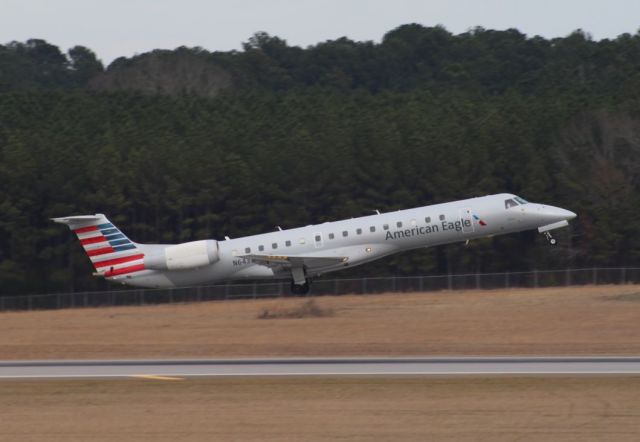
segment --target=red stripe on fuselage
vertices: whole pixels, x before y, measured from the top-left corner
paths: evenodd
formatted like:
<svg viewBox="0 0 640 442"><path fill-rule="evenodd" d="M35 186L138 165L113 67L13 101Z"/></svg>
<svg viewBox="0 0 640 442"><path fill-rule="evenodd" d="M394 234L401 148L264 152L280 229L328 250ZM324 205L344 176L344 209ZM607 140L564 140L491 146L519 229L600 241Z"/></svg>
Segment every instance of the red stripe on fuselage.
<svg viewBox="0 0 640 442"><path fill-rule="evenodd" d="M94 263L95 268L105 267L124 263L144 258L144 254L137 254L118 258L95 262Z"/></svg>
<svg viewBox="0 0 640 442"><path fill-rule="evenodd" d="M114 253L114 249L110 246L105 248L90 250L85 252L91 257L92 256L96 256L110 253Z"/></svg>
<svg viewBox="0 0 640 442"><path fill-rule="evenodd" d="M80 240L80 241L83 246L107 241L105 237L101 235L100 236L92 237L85 239Z"/></svg>
<svg viewBox="0 0 640 442"><path fill-rule="evenodd" d="M145 270L145 268L144 264L137 264L139 265L130 266L112 270L113 271L108 271L104 273L104 277L109 277L114 276L131 273L143 270Z"/></svg>
<svg viewBox="0 0 640 442"><path fill-rule="evenodd" d="M78 234L94 231L98 230L98 227L96 226L87 226L89 227L85 227L74 230L75 233Z"/></svg>

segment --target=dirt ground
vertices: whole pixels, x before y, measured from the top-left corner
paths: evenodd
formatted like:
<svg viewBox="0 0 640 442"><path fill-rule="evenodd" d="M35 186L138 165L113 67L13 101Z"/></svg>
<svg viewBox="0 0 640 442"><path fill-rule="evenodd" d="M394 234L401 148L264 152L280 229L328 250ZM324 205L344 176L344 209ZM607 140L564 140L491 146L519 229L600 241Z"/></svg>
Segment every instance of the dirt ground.
<svg viewBox="0 0 640 442"><path fill-rule="evenodd" d="M0 360L34 359L177 358L311 356L511 355L639 355L640 349L640 286L627 285L537 289L524 289L330 297L316 298L318 307L332 310L333 314L327 317L292 319L258 319L264 309L293 308L303 303L301 299L213 302L198 304L5 313L0 314Z"/></svg>
<svg viewBox="0 0 640 442"><path fill-rule="evenodd" d="M195 379L179 381L127 380L98 381L6 382L0 383L0 441L189 441L315 441L338 440L361 441L379 440L396 441L578 441L640 441L640 377L604 377L538 377L376 378L239 378Z"/></svg>

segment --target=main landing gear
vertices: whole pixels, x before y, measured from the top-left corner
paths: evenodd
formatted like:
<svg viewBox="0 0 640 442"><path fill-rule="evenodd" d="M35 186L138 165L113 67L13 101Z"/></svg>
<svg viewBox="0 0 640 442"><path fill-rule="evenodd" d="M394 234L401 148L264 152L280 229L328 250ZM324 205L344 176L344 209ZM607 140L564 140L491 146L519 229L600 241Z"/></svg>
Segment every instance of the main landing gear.
<svg viewBox="0 0 640 442"><path fill-rule="evenodd" d="M309 293L310 287L310 280L308 279L307 278L303 284L296 284L296 283L292 281L291 284L291 291L293 294L300 295L305 295Z"/></svg>
<svg viewBox="0 0 640 442"><path fill-rule="evenodd" d="M550 231L546 231L544 232L543 232L545 237L548 241L550 245L557 245L557 240L551 235Z"/></svg>
<svg viewBox="0 0 640 442"><path fill-rule="evenodd" d="M291 274L292 278L291 285L291 293L297 295L305 295L309 293L310 287L310 280L306 274L306 270L304 266L295 266L291 268Z"/></svg>

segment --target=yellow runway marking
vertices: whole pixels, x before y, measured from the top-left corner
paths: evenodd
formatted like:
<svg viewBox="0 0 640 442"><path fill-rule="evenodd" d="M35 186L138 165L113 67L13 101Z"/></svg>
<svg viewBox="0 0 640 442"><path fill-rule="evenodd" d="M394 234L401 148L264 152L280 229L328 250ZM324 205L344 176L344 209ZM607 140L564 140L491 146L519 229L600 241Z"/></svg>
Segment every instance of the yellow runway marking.
<svg viewBox="0 0 640 442"><path fill-rule="evenodd" d="M149 375L133 375L130 377L138 378L156 380L162 380L175 381L184 380L184 378L174 377L169 376Z"/></svg>

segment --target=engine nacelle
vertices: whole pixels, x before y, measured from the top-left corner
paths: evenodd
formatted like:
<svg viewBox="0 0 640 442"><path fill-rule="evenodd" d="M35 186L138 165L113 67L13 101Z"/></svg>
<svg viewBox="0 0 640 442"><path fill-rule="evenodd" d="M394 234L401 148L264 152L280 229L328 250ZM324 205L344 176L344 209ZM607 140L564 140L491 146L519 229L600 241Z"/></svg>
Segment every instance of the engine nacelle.
<svg viewBox="0 0 640 442"><path fill-rule="evenodd" d="M145 256L144 261L145 268L156 270L178 270L191 269L206 266L214 263L220 260L219 253L218 242L214 240L200 240L166 247L163 252L153 255Z"/></svg>

